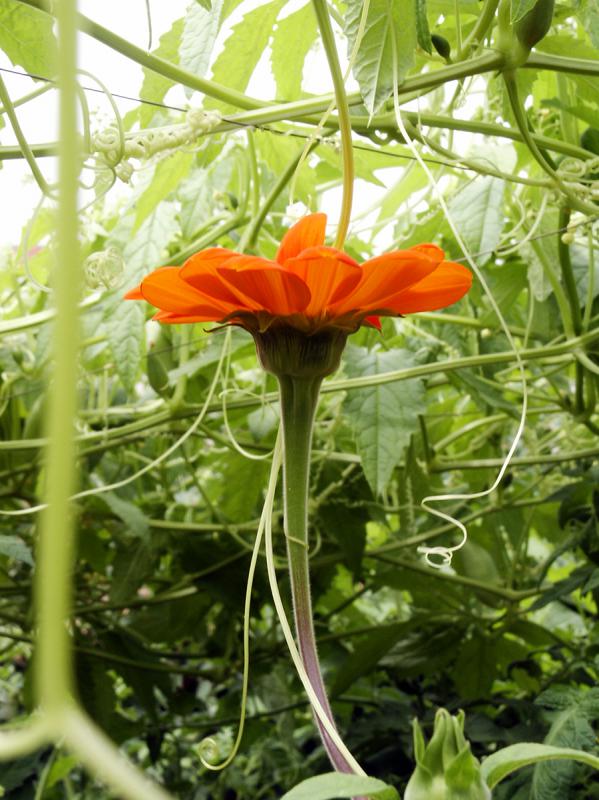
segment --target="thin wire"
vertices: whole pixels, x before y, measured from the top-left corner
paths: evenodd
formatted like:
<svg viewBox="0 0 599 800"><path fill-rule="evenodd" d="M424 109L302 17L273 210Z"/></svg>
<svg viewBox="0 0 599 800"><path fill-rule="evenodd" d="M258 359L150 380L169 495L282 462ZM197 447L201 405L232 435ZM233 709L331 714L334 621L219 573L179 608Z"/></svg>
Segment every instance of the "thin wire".
<svg viewBox="0 0 599 800"><path fill-rule="evenodd" d="M336 140L330 137L321 138L312 134L288 130L279 130L266 124L240 122L232 118L223 116L221 121L236 126L241 129L254 128L280 136L302 139L314 138L316 141L334 144ZM112 96L120 99L164 109L185 113L188 109L182 107L130 96L114 92L109 92ZM391 158L401 159L409 161L418 161L412 155L397 153L379 149L375 150L371 147L354 142L353 148L361 151L385 155ZM421 159L426 163L442 166L448 166L455 170L468 171L473 171L474 168L444 160L427 157ZM54 80L32 73L24 72L0 67L0 72L5 72L16 75L55 84ZM105 93L96 87L82 86L82 90L103 94Z"/></svg>

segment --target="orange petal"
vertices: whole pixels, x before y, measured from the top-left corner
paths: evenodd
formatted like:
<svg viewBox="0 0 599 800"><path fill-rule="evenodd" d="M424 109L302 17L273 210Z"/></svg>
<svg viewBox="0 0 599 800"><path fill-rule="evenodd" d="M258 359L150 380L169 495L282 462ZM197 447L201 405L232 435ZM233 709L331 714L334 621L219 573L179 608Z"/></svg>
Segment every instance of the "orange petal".
<svg viewBox="0 0 599 800"><path fill-rule="evenodd" d="M220 322L224 315L217 316L213 313L179 314L168 311L159 311L151 318L154 320L163 324L200 323L198 322Z"/></svg>
<svg viewBox="0 0 599 800"><path fill-rule="evenodd" d="M177 267L164 267L154 271L143 280L141 286L141 291L143 298L156 307L164 311L187 315L209 315L213 319L219 319L234 310L229 305L204 295L181 279L180 274L181 270ZM235 308L239 307L238 303Z"/></svg>
<svg viewBox="0 0 599 800"><path fill-rule="evenodd" d="M307 316L315 317L323 314L329 305L345 297L355 289L362 277L362 271L358 263L341 251L331 247L319 246L321 247L311 247L303 251L299 257L289 259L285 262L284 269L300 278L308 286L311 296L311 300L304 312Z"/></svg>
<svg viewBox="0 0 599 800"><path fill-rule="evenodd" d="M354 292L335 306L333 310L335 314L342 314L352 310L390 308L389 303L394 296L420 281L435 270L443 257L443 252L434 246L425 246L422 248L394 251L372 259L362 264L362 280Z"/></svg>
<svg viewBox="0 0 599 800"><path fill-rule="evenodd" d="M310 289L300 277L277 266L265 259L251 256L242 256L228 261L225 266L218 269L218 273L227 283L235 294L246 303L250 310L264 310L274 315L284 316L303 312L310 302Z"/></svg>
<svg viewBox="0 0 599 800"><path fill-rule="evenodd" d="M180 272L181 279L203 293L220 301L234 305L238 303L237 299L217 273L217 269L232 258L238 258L240 254L224 248L217 247L206 249L191 256L183 265Z"/></svg>
<svg viewBox="0 0 599 800"><path fill-rule="evenodd" d="M472 275L470 271L460 264L452 262L444 262L431 274L417 284L412 286L394 297L391 304L384 307L397 314L404 314L422 311L434 311L451 305L463 297L470 288L472 283Z"/></svg>
<svg viewBox="0 0 599 800"><path fill-rule="evenodd" d="M291 227L285 235L282 240L276 256L276 260L279 264L283 264L286 260L297 256L305 249L316 246L323 245L325 240L325 231L327 218L325 213L315 213L304 217Z"/></svg>
<svg viewBox="0 0 599 800"><path fill-rule="evenodd" d="M141 291L141 284L134 288L128 291L123 297L128 300L142 300L144 299L143 295Z"/></svg>

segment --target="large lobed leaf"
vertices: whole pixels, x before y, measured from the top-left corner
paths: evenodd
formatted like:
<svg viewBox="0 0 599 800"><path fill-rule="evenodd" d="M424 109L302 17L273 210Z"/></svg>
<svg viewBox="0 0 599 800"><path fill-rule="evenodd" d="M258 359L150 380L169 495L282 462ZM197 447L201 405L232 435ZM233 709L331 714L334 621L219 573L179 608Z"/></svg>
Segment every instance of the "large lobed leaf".
<svg viewBox="0 0 599 800"><path fill-rule="evenodd" d="M418 429L418 416L425 410L425 392L423 383L419 379L369 386L351 391L343 404L354 431L358 451L366 477L375 495L379 495L385 490L394 469L400 461L404 449L409 443L411 435ZM349 377L364 377L399 370L412 364L412 356L406 351L398 349L386 352L350 346L346 352L346 369Z"/></svg>
<svg viewBox="0 0 599 800"><path fill-rule="evenodd" d="M359 85L365 106L370 114L374 114L391 95L395 79L400 84L414 63L414 55L417 42L416 23L416 15L414 3L401 0L370 0L364 32L353 67L353 73ZM363 5L362 0L349 0L345 22L345 30L349 43L348 51L351 55L359 31Z"/></svg>

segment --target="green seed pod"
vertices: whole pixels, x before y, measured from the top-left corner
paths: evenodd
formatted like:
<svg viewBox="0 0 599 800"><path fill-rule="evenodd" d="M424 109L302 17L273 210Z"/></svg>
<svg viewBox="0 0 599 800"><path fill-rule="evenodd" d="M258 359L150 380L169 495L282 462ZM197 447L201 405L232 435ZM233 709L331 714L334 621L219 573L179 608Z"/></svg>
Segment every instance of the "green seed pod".
<svg viewBox="0 0 599 800"><path fill-rule="evenodd" d="M520 19L514 24L514 31L521 45L529 51L533 47L545 37L551 25L554 9L554 0L537 0L534 6Z"/></svg>
<svg viewBox="0 0 599 800"><path fill-rule="evenodd" d="M440 56L446 60L446 61L450 59L451 47L447 39L437 34L431 34L431 41L435 49Z"/></svg>

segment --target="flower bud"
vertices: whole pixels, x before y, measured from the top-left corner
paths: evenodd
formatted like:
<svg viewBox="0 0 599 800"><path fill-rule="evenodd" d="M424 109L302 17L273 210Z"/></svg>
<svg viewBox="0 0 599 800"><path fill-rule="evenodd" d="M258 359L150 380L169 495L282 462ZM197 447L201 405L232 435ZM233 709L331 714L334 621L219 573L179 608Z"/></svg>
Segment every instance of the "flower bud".
<svg viewBox="0 0 599 800"><path fill-rule="evenodd" d="M403 800L490 800L491 793L480 772L480 763L471 753L470 745L464 737L464 714L461 710L454 718L444 709L439 709L436 714L433 735L430 742L426 744L417 720L413 724L415 761L417 765L410 779Z"/></svg>

